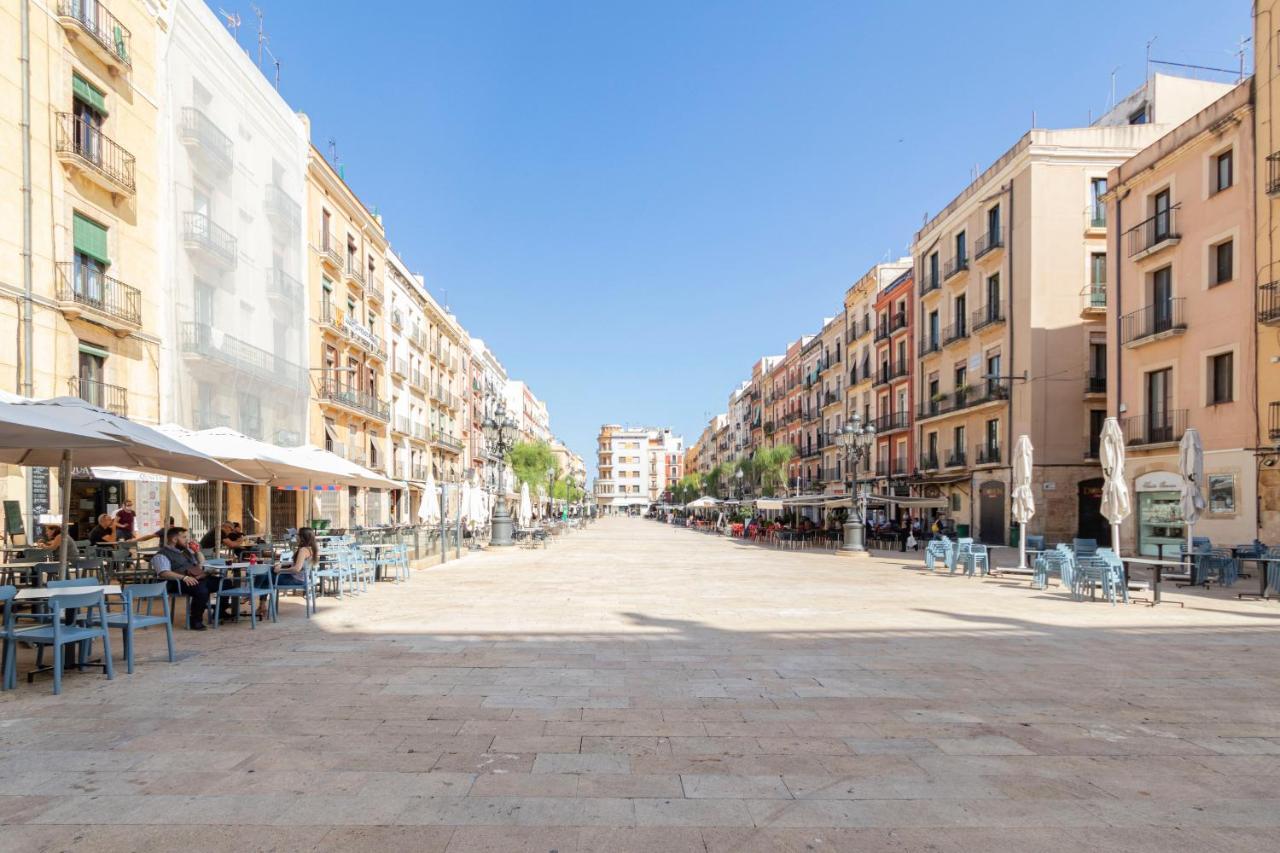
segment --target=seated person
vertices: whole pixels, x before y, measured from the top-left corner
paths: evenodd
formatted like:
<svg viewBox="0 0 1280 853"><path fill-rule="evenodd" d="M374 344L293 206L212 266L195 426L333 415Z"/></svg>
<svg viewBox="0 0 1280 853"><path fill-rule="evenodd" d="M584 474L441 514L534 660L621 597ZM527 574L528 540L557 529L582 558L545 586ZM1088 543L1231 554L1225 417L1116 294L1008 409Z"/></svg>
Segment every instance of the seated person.
<svg viewBox="0 0 1280 853"><path fill-rule="evenodd" d="M111 515L102 514L98 516L96 525L89 531L88 540L92 545L111 544L116 543L116 520Z"/></svg>
<svg viewBox="0 0 1280 853"><path fill-rule="evenodd" d="M236 531L232 522L228 520L222 522L218 528L209 530L200 540L200 548L205 549L213 549L220 546L215 545L215 540L222 547L234 549L241 547L247 544L243 534Z"/></svg>
<svg viewBox="0 0 1280 853"><path fill-rule="evenodd" d="M35 542L35 547L53 551L61 550L62 538L63 534L61 525L57 524L46 524L43 528L43 536Z"/></svg>
<svg viewBox="0 0 1280 853"><path fill-rule="evenodd" d="M170 591L189 596L190 626L192 630L205 631L204 619L210 597L218 592L219 578L204 571L204 557L198 549L193 549L186 528L170 527L165 531L165 542L151 560L152 569L158 577L169 582ZM223 618L230 618L230 602L221 603Z"/></svg>

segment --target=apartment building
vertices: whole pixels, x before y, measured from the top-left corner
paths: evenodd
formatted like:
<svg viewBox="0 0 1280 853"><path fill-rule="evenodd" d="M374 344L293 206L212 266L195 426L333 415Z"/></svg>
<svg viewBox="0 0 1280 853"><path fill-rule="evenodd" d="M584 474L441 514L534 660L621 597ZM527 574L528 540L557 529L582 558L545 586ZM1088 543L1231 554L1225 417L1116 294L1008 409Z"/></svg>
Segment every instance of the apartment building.
<svg viewBox="0 0 1280 853"><path fill-rule="evenodd" d="M1249 542L1258 529L1256 375L1261 368L1255 350L1255 182L1253 81L1248 79L1114 169L1108 175L1107 211L1111 276L1107 286L1105 347L1112 369L1103 374L1109 411L1118 413L1128 449L1125 474L1134 495L1135 523L1123 526L1121 548L1147 554L1174 553L1187 540L1179 501L1178 444L1188 427L1198 430L1205 450L1205 511L1194 531L1217 542Z"/></svg>
<svg viewBox="0 0 1280 853"><path fill-rule="evenodd" d="M1254 447L1258 448L1255 463L1258 481L1259 513L1257 538L1269 543L1280 541L1280 331L1280 234L1276 223L1280 202L1280 131L1275 124L1280 121L1280 91L1270 70L1280 68L1280 35L1275 24L1280 20L1280 0L1257 0L1254 4L1255 93L1254 198L1255 210L1256 330L1253 338L1257 350L1255 355L1257 420ZM1249 268L1243 267L1244 283L1252 285Z"/></svg>
<svg viewBox="0 0 1280 853"><path fill-rule="evenodd" d="M481 339L473 337L469 340L472 390L471 418L472 424L469 458L478 480L489 493L495 493L498 487L499 466L505 464L498 456L495 449L489 445L483 431L484 420L494 414L500 401L505 404L507 375L503 364ZM514 480L508 471L504 479L505 491L513 494Z"/></svg>
<svg viewBox="0 0 1280 853"><path fill-rule="evenodd" d="M802 362L805 351L814 339L813 335L805 335L789 345L783 360L777 370L779 384L776 399L780 414L776 428L775 444L790 444L796 451L787 468L787 487L794 490L800 482L803 463L802 453L803 443L803 411L802 404L804 393Z"/></svg>
<svg viewBox="0 0 1280 853"><path fill-rule="evenodd" d="M670 429L648 429L646 452L648 487L648 497L650 504L662 501L684 475L683 461L684 451L682 438L673 434Z"/></svg>
<svg viewBox="0 0 1280 853"><path fill-rule="evenodd" d="M426 369L427 395L430 402L427 426L433 475L437 482L461 483L467 469L466 448L470 433L469 395L465 394L467 376L470 370L469 357L470 337L454 316L424 289L424 312L427 325L425 329L428 359Z"/></svg>
<svg viewBox="0 0 1280 853"><path fill-rule="evenodd" d="M0 147L6 152L0 172L6 205L0 237L0 327L4 331L0 357L5 389L28 397L75 396L151 424L160 420L158 316L164 305L164 283L155 241L163 195L155 140L159 129L157 48L160 30L155 7L139 0L115 0L84 6L67 2L29 5L30 89L23 89L17 46L22 25L16 2L0 7L0 28L9 49L3 77L7 95L0 108ZM4 498L22 501L29 522L59 496L50 490L48 470L12 467L0 483ZM73 522L86 520L124 497L125 483L76 479ZM23 172L23 146L29 146L30 170ZM32 120L28 128L22 121L24 98ZM30 192L30 206L23 205L24 189ZM34 496L28 486L39 480Z"/></svg>
<svg viewBox="0 0 1280 853"><path fill-rule="evenodd" d="M839 313L825 321L819 336L822 351L815 389L819 411L818 431L821 438L818 479L821 490L828 494L842 494L845 489L842 474L843 462L832 439L844 426L845 354L846 317L843 306Z"/></svg>
<svg viewBox="0 0 1280 853"><path fill-rule="evenodd" d="M923 470L917 484L923 497L945 497L959 529L992 544L1009 539L1010 447L1018 435L1028 434L1036 451L1033 482L1039 508L1030 530L1058 541L1081 535L1108 541L1109 529L1099 510L1101 472L1090 452L1105 410L1091 366L1106 333L1099 308L1096 269L1105 268L1107 247L1104 195L1108 173L1224 92L1220 85L1157 75L1091 127L1060 130L1032 129L917 232L912 246L918 290L919 352L915 437L925 461L937 460L937 469Z"/></svg>
<svg viewBox="0 0 1280 853"><path fill-rule="evenodd" d="M771 437L773 429L773 390L770 376L783 356L764 356L753 364L750 381L751 385L750 399L751 413L749 448L748 455L753 455L758 449L767 446L766 442ZM766 422L770 424L770 429L767 434L764 427Z"/></svg>
<svg viewBox="0 0 1280 853"><path fill-rule="evenodd" d="M873 370L872 390L876 415L870 422L876 429L875 468L880 494L909 495L908 480L914 470L911 406L914 398L913 381L916 356L914 340L914 281L912 272L910 267L878 292L874 304L876 327L873 337Z"/></svg>
<svg viewBox="0 0 1280 853"><path fill-rule="evenodd" d="M430 431L429 426L431 409L429 359L430 324L426 308L428 299L423 282L392 249L388 247L385 257L388 308L388 375L391 447L390 472L392 477L407 484L397 495L394 503L396 519L405 521L416 518L422 499L436 500L434 496L424 496L431 462Z"/></svg>
<svg viewBox="0 0 1280 853"><path fill-rule="evenodd" d="M595 501L603 514L639 513L661 498L661 493L669 488L683 476L685 466L682 458L684 451L682 439L669 430L607 424L602 426L597 441L597 476L594 488Z"/></svg>
<svg viewBox="0 0 1280 853"><path fill-rule="evenodd" d="M391 411L389 402L385 313L384 259L388 248L381 220L366 207L345 182L343 175L312 146L308 156L307 191L308 287L312 309L312 381L315 403L310 431L311 442L372 470L385 472L390 455L389 430ZM367 496L354 487L343 491L320 491L320 515L344 527L382 523L386 497L372 489Z"/></svg>
<svg viewBox="0 0 1280 853"><path fill-rule="evenodd" d="M752 417L752 384L749 380L743 382L730 394L727 409L729 424L729 444L725 461L732 467L736 467L739 462L750 455L750 437Z"/></svg>

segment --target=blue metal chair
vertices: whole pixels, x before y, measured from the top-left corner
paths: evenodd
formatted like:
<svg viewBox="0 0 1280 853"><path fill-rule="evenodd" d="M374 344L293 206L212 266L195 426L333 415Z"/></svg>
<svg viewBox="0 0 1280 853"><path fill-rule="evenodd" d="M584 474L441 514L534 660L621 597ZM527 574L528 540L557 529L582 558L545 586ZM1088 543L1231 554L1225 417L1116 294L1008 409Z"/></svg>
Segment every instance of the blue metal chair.
<svg viewBox="0 0 1280 853"><path fill-rule="evenodd" d="M951 564L951 554L955 545L944 535L928 540L926 545L924 557L926 569L935 570L935 564L939 559L946 565Z"/></svg>
<svg viewBox="0 0 1280 853"><path fill-rule="evenodd" d="M1073 545L1072 549L1077 559L1092 557L1098 549L1097 540L1090 538L1077 538L1073 540Z"/></svg>
<svg viewBox="0 0 1280 853"><path fill-rule="evenodd" d="M1032 535L1028 534L1026 538L1026 547L1028 550L1039 551L1043 551L1045 547L1045 537L1042 535Z"/></svg>
<svg viewBox="0 0 1280 853"><path fill-rule="evenodd" d="M966 555L965 574L970 577L974 577L980 564L981 574L985 576L989 573L989 553L986 545L974 543L970 545Z"/></svg>
<svg viewBox="0 0 1280 853"><path fill-rule="evenodd" d="M0 586L0 602L3 606L0 610L0 638L2 642L0 646L0 690L12 689L16 684L15 667L11 660L11 651L15 645L13 634L14 625L12 605L17 593L17 587L12 585Z"/></svg>
<svg viewBox="0 0 1280 853"><path fill-rule="evenodd" d="M246 567L241 578L234 580L224 577L220 580L217 594L210 599L213 610L214 628L220 627L221 602L225 598L231 599L238 611L239 601L248 600L250 604L250 623L252 629L256 629L257 616L256 612L258 600L263 597L270 603L274 594L274 578L271 566L267 564L259 564ZM228 580L236 585L227 588Z"/></svg>
<svg viewBox="0 0 1280 853"><path fill-rule="evenodd" d="M957 564L967 566L968 554L973 545L974 540L970 537L958 538L956 546L952 551L949 557L948 565L949 573L954 574L956 570Z"/></svg>
<svg viewBox="0 0 1280 853"><path fill-rule="evenodd" d="M49 624L17 629L11 632L6 672L10 672L14 664L16 641L34 644L40 648L51 647L53 654L54 695L60 694L64 662L63 646L75 644L82 649L101 637L104 649L102 665L108 679L114 679L114 669L111 656L109 631L105 625L106 611L105 599L101 591L89 593L56 595L48 599L48 606L53 618ZM86 612L86 618L68 625L62 615L69 612L73 614L82 610ZM83 654L78 663L82 670L86 664Z"/></svg>
<svg viewBox="0 0 1280 853"><path fill-rule="evenodd" d="M1206 582L1214 576L1222 586L1229 587L1237 581L1239 576L1239 561L1234 558L1230 549L1220 548L1214 548L1200 556L1200 568Z"/></svg>
<svg viewBox="0 0 1280 853"><path fill-rule="evenodd" d="M304 599L304 612L307 619L316 611L316 581L308 563L305 560L301 567L296 566L291 569L290 574L303 576L304 580L302 584L283 580L278 576L274 576L274 593L271 599L272 621L278 620L278 608L280 593L285 592L302 592Z"/></svg>
<svg viewBox="0 0 1280 853"><path fill-rule="evenodd" d="M136 631L150 627L163 626L166 634L169 662L175 662L172 622L169 607L169 595L166 581L131 585L123 589L124 610L107 612L107 627L121 629L124 652L128 673L133 674L135 665L134 642ZM153 612L154 602L159 602L159 613Z"/></svg>

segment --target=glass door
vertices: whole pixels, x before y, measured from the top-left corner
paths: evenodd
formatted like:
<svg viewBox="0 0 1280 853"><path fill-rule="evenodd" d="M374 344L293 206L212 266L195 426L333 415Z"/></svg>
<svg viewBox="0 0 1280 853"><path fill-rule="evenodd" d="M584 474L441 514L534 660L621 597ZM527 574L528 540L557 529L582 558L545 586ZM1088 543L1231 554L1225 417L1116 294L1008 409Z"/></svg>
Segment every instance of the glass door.
<svg viewBox="0 0 1280 853"><path fill-rule="evenodd" d="M1146 409L1148 422L1146 439L1150 443L1166 442L1172 440L1172 429L1170 421L1171 395L1171 367L1146 373Z"/></svg>

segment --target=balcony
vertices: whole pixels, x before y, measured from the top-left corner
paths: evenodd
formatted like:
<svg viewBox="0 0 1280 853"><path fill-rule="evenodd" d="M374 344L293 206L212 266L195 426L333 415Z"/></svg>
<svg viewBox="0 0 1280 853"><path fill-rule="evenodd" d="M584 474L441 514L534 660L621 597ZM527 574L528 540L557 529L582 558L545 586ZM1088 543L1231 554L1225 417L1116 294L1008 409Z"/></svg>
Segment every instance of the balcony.
<svg viewBox="0 0 1280 853"><path fill-rule="evenodd" d="M226 427L232 427L232 420L229 415L206 408L197 408L192 417L196 430L202 430Z"/></svg>
<svg viewBox="0 0 1280 853"><path fill-rule="evenodd" d="M936 453L922 452L919 458L918 470L924 472L937 470L940 466L938 457Z"/></svg>
<svg viewBox="0 0 1280 853"><path fill-rule="evenodd" d="M390 411L389 404L374 393L350 387L325 374L321 379L319 393L320 399L352 409L385 422L390 421Z"/></svg>
<svg viewBox="0 0 1280 853"><path fill-rule="evenodd" d="M1135 261L1149 256L1180 242L1180 235L1176 229L1175 216L1181 205L1173 205L1168 210L1158 213L1139 223L1125 232L1127 241L1129 258Z"/></svg>
<svg viewBox="0 0 1280 853"><path fill-rule="evenodd" d="M1259 286L1258 299L1258 322L1268 325L1274 325L1280 323L1280 282L1273 281Z"/></svg>
<svg viewBox="0 0 1280 853"><path fill-rule="evenodd" d="M974 247L974 255L975 259L980 259L986 255L1004 246L1003 233L1002 229L996 228L978 238Z"/></svg>
<svg viewBox="0 0 1280 853"><path fill-rule="evenodd" d="M943 345L946 346L969 337L969 330L967 318L960 317L945 330L943 338Z"/></svg>
<svg viewBox="0 0 1280 853"><path fill-rule="evenodd" d="M404 359L396 359L392 362L390 372L393 377L404 379L408 378L409 372L408 360Z"/></svg>
<svg viewBox="0 0 1280 853"><path fill-rule="evenodd" d="M1100 374L1090 369L1085 378L1085 388L1084 393L1086 396L1095 395L1102 395L1106 394L1107 388L1107 377L1105 373Z"/></svg>
<svg viewBox="0 0 1280 853"><path fill-rule="evenodd" d="M981 466L998 465L1001 460L1001 452L998 444L990 443L985 443L976 445L974 466Z"/></svg>
<svg viewBox="0 0 1280 853"><path fill-rule="evenodd" d="M1268 435L1270 440L1274 442L1280 441L1280 402L1270 402L1268 405Z"/></svg>
<svg viewBox="0 0 1280 853"><path fill-rule="evenodd" d="M965 449L954 449L946 456L945 467L952 468L961 467L965 467L967 463Z"/></svg>
<svg viewBox="0 0 1280 853"><path fill-rule="evenodd" d="M969 257L962 255L948 259L944 264L943 279L945 281L957 274L969 270Z"/></svg>
<svg viewBox="0 0 1280 853"><path fill-rule="evenodd" d="M1098 460L1100 451L1100 434L1086 435L1084 455L1084 460Z"/></svg>
<svg viewBox="0 0 1280 853"><path fill-rule="evenodd" d="M1267 156L1266 160L1267 166L1267 170L1266 191L1269 196L1274 197L1280 194L1280 152L1276 152Z"/></svg>
<svg viewBox="0 0 1280 853"><path fill-rule="evenodd" d="M1135 347L1159 339L1185 333L1184 308L1185 298L1171 298L1145 307L1125 315L1121 319L1121 344L1127 347Z"/></svg>
<svg viewBox="0 0 1280 853"><path fill-rule="evenodd" d="M1010 389L1010 379L990 379L947 393L940 393L934 398L920 405L917 409L916 420L942 416L958 411L1009 399Z"/></svg>
<svg viewBox="0 0 1280 853"><path fill-rule="evenodd" d="M910 424L910 413L906 411L883 413L872 421L878 434L884 434L909 428Z"/></svg>
<svg viewBox="0 0 1280 853"><path fill-rule="evenodd" d="M920 295L923 296L941 289L941 280L937 277L929 273L922 277L920 289Z"/></svg>
<svg viewBox="0 0 1280 853"><path fill-rule="evenodd" d="M234 161L234 152L232 139L227 135L202 111L194 107L183 107L181 113L180 140L187 147L190 154L202 164L220 174L229 173Z"/></svg>
<svg viewBox="0 0 1280 853"><path fill-rule="evenodd" d="M102 273L95 268L68 262L58 262L56 266L58 280L56 294L61 312L70 319L80 318L110 329L121 338L141 328L141 295L139 290Z"/></svg>
<svg viewBox="0 0 1280 853"><path fill-rule="evenodd" d="M918 357L923 358L934 353L940 352L942 346L941 341L935 338L922 338L918 345Z"/></svg>
<svg viewBox="0 0 1280 853"><path fill-rule="evenodd" d="M873 383L873 387L890 383L897 379L902 378L907 376L909 372L909 366L905 364L892 365L885 363L880 366Z"/></svg>
<svg viewBox="0 0 1280 853"><path fill-rule="evenodd" d="M1153 415L1134 416L1120 419L1120 424L1127 446L1143 446L1178 443L1187 429L1188 410L1178 410L1166 410Z"/></svg>
<svg viewBox="0 0 1280 853"><path fill-rule="evenodd" d="M185 247L196 255L227 270L234 269L237 263L237 240L235 236L212 221L206 214L188 211L183 214L183 240Z"/></svg>
<svg viewBox="0 0 1280 853"><path fill-rule="evenodd" d="M278 227L285 231L296 232L301 224L301 209L299 203L295 200L282 188L274 184L270 184L265 187L264 200L264 208L267 215Z"/></svg>
<svg viewBox="0 0 1280 853"><path fill-rule="evenodd" d="M131 34L99 0L92 2L85 0L58 0L58 20L70 40L81 43L103 63L111 74L126 73L131 69Z"/></svg>
<svg viewBox="0 0 1280 853"><path fill-rule="evenodd" d="M973 311L971 315L972 330L976 332L987 327L1005 322L1006 318L1006 308L1003 302L996 302L982 305Z"/></svg>
<svg viewBox="0 0 1280 853"><path fill-rule="evenodd" d="M390 322L392 327L397 330L401 330L403 327L403 315L400 309L394 307L390 313Z"/></svg>
<svg viewBox="0 0 1280 853"><path fill-rule="evenodd" d="M378 273L370 272L365 287L365 292L367 297L380 303L384 301L384 292L382 284L382 278Z"/></svg>
<svg viewBox="0 0 1280 853"><path fill-rule="evenodd" d="M335 273L341 272L344 265L342 254L335 240L331 235L322 233L319 252L321 263Z"/></svg>
<svg viewBox="0 0 1280 853"><path fill-rule="evenodd" d="M68 385L70 394L95 406L122 417L128 417L127 392L126 388L83 377L70 377Z"/></svg>
<svg viewBox="0 0 1280 853"><path fill-rule="evenodd" d="M429 388L429 380L428 375L420 370L413 370L406 376L411 386L424 392Z"/></svg>
<svg viewBox="0 0 1280 853"><path fill-rule="evenodd" d="M347 280L358 285L363 289L366 283L366 275L361 266L358 256L353 255L349 255L346 261L345 268L345 274Z"/></svg>
<svg viewBox="0 0 1280 853"><path fill-rule="evenodd" d="M72 113L58 112L56 116L56 150L60 161L70 169L111 194L114 202L123 197L132 197L136 192L134 156L92 124L78 119Z"/></svg>
<svg viewBox="0 0 1280 853"><path fill-rule="evenodd" d="M1082 319L1089 319L1105 315L1107 303L1106 296L1106 283L1095 283L1087 286L1081 291L1081 310L1080 314Z"/></svg>
<svg viewBox="0 0 1280 853"><path fill-rule="evenodd" d="M291 306L301 302L304 296L302 283L280 269L272 269L267 274L267 294L269 298L275 299L286 305Z"/></svg>
<svg viewBox="0 0 1280 853"><path fill-rule="evenodd" d="M446 451L459 452L463 449L463 442L455 436L438 428L432 428L431 433L431 439L432 444Z"/></svg>
<svg viewBox="0 0 1280 853"><path fill-rule="evenodd" d="M287 388L300 389L306 385L306 370L284 357L227 334L205 322L186 321L180 324L183 352L208 368L210 372L226 375L225 368L230 368L242 376L251 376L260 381Z"/></svg>

